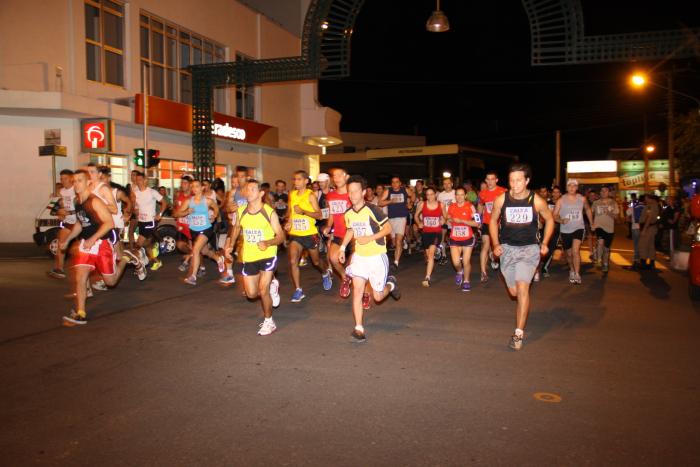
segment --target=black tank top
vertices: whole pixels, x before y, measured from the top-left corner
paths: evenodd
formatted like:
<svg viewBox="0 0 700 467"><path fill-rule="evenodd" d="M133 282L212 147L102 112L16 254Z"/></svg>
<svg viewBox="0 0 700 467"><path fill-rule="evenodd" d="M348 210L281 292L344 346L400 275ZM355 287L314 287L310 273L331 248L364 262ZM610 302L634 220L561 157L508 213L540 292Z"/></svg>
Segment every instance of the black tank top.
<svg viewBox="0 0 700 467"><path fill-rule="evenodd" d="M500 223L500 239L501 243L515 246L522 246L535 244L539 243L538 236L538 217L535 209L534 202L535 196L534 192L530 191L526 198L519 200L512 198L509 191L506 191L504 203L501 210Z"/></svg>
<svg viewBox="0 0 700 467"><path fill-rule="evenodd" d="M76 199L75 209L77 218L81 225L82 229L78 237L82 239L86 239L94 235L100 227L99 217L92 207L92 204L95 200L95 196L91 194L83 203L77 203L78 199ZM101 238L106 239L110 237L111 230Z"/></svg>

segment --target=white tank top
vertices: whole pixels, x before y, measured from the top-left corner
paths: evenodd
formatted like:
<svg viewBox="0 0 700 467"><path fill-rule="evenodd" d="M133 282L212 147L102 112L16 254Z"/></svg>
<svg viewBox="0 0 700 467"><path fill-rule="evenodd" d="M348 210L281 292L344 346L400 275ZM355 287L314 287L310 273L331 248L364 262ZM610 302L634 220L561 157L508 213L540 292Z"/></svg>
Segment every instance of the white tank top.
<svg viewBox="0 0 700 467"><path fill-rule="evenodd" d="M75 194L74 187L71 186L70 188L61 188L59 193L60 195L63 209L67 212L67 214L63 222L70 224L74 224L77 220L75 212Z"/></svg>
<svg viewBox="0 0 700 467"><path fill-rule="evenodd" d="M117 209L117 213L112 215L115 228L120 229L124 229L124 221L122 211L122 202L118 198L118 188L112 188L112 194L115 200L116 205Z"/></svg>
<svg viewBox="0 0 700 467"><path fill-rule="evenodd" d="M577 230L584 229L583 213L584 199L580 194L577 194L575 201L569 201L568 195L563 196L559 215L562 219L566 218L570 220L564 224L560 224L560 233L572 233Z"/></svg>

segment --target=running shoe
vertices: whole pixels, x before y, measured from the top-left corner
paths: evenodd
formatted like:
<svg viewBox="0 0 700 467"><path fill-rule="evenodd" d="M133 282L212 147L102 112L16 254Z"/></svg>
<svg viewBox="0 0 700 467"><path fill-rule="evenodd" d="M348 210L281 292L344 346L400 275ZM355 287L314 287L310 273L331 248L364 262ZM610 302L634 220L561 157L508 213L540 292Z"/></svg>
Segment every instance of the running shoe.
<svg viewBox="0 0 700 467"><path fill-rule="evenodd" d="M458 286L460 286L463 282L464 277L463 272L462 272L455 274L455 284Z"/></svg>
<svg viewBox="0 0 700 467"><path fill-rule="evenodd" d="M140 248L138 252L139 252L140 258L142 263L146 266L149 264L149 259L144 248Z"/></svg>
<svg viewBox="0 0 700 467"><path fill-rule="evenodd" d="M65 325L70 326L79 325L83 325L87 323L87 319L79 314L73 309L71 309L70 313L62 318Z"/></svg>
<svg viewBox="0 0 700 467"><path fill-rule="evenodd" d="M197 277L200 278L205 276L206 274L206 269L204 266L200 266L200 267L197 273Z"/></svg>
<svg viewBox="0 0 700 467"><path fill-rule="evenodd" d="M272 301L272 306L275 308L280 305L281 299L279 292L279 281L275 278L273 278L270 284L270 288L269 289Z"/></svg>
<svg viewBox="0 0 700 467"><path fill-rule="evenodd" d="M195 286L196 284L197 286L197 278L193 276L189 276L184 279L184 283Z"/></svg>
<svg viewBox="0 0 700 467"><path fill-rule="evenodd" d="M297 288L293 294L291 300L291 302L296 303L300 302L301 300L305 298L305 296L302 289L301 288Z"/></svg>
<svg viewBox="0 0 700 467"><path fill-rule="evenodd" d="M464 292L470 292L471 290L470 282L466 281L462 283L461 287L461 291Z"/></svg>
<svg viewBox="0 0 700 467"><path fill-rule="evenodd" d="M500 265L499 261L493 260L491 262L491 268L494 270L498 270Z"/></svg>
<svg viewBox="0 0 700 467"><path fill-rule="evenodd" d="M349 297L351 290L351 285L352 279L348 276L346 276L343 280L341 284L340 291L340 296L345 299Z"/></svg>
<svg viewBox="0 0 700 467"><path fill-rule="evenodd" d="M579 285L582 284L582 280L580 275L579 274L575 274L574 280L573 284Z"/></svg>
<svg viewBox="0 0 700 467"><path fill-rule="evenodd" d="M481 280L480 278L481 283L485 283L488 282L489 278L487 273L483 272L481 274Z"/></svg>
<svg viewBox="0 0 700 467"><path fill-rule="evenodd" d="M362 343L366 342L366 337L364 333L355 329L352 333L351 335L352 339L353 342L358 343Z"/></svg>
<svg viewBox="0 0 700 467"><path fill-rule="evenodd" d="M160 246L158 242L154 243L151 250L152 256L153 258L157 258L159 256L160 252Z"/></svg>
<svg viewBox="0 0 700 467"><path fill-rule="evenodd" d="M137 265L136 264L135 272L140 282L146 279L147 275L147 271L145 266L139 261Z"/></svg>
<svg viewBox="0 0 700 467"><path fill-rule="evenodd" d="M576 275L573 270L570 270L569 275L569 281L571 284L575 284L575 279Z"/></svg>
<svg viewBox="0 0 700 467"><path fill-rule="evenodd" d="M130 250L126 249L128 250L124 250L122 258L126 260L130 264L137 266L143 263L141 261L139 258L140 254L139 256Z"/></svg>
<svg viewBox="0 0 700 467"><path fill-rule="evenodd" d="M217 258L217 264L219 273L224 273L226 269L226 267L224 257L223 255L219 255Z"/></svg>
<svg viewBox="0 0 700 467"><path fill-rule="evenodd" d="M604 273L608 273L609 271L609 265L607 264L603 264L602 267L602 272Z"/></svg>
<svg viewBox="0 0 700 467"><path fill-rule="evenodd" d="M518 336L514 334L511 338L509 344L509 348L510 348L515 351L518 351L522 349L523 341L523 340L522 336Z"/></svg>
<svg viewBox="0 0 700 467"><path fill-rule="evenodd" d="M371 305L371 296L369 293L365 292L366 293L363 293L362 301L362 305L364 310L369 310Z"/></svg>
<svg viewBox="0 0 700 467"><path fill-rule="evenodd" d="M223 285L228 286L235 284L235 277L232 275L228 275L221 277L218 282Z"/></svg>
<svg viewBox="0 0 700 467"><path fill-rule="evenodd" d="M163 265L162 261L160 259L156 259L151 266L151 271L155 271L161 268Z"/></svg>
<svg viewBox="0 0 700 467"><path fill-rule="evenodd" d="M302 257L299 261L299 267L303 267L307 265L308 263L307 259L304 257Z"/></svg>
<svg viewBox="0 0 700 467"><path fill-rule="evenodd" d="M422 281L422 286L425 287L430 287L430 279L431 278L427 277Z"/></svg>
<svg viewBox="0 0 700 467"><path fill-rule="evenodd" d="M108 289L108 288L104 281L105 280L99 280L93 283L92 284L92 288L96 290L103 291L109 290Z"/></svg>
<svg viewBox="0 0 700 467"><path fill-rule="evenodd" d="M540 280L540 274L538 270L537 272L535 272L533 279L534 282L539 282Z"/></svg>
<svg viewBox="0 0 700 467"><path fill-rule="evenodd" d="M54 278L59 279L65 279L66 275L64 271L59 269L55 268L47 272L47 275Z"/></svg>
<svg viewBox="0 0 700 467"><path fill-rule="evenodd" d="M189 261L185 260L183 260L181 264L178 266L178 270L181 272L186 272L189 268Z"/></svg>
<svg viewBox="0 0 700 467"><path fill-rule="evenodd" d="M332 275L328 270L322 277L322 285L324 290L326 291L331 290L333 284Z"/></svg>
<svg viewBox="0 0 700 467"><path fill-rule="evenodd" d="M259 326L259 330L257 334L261 336L266 336L271 334L276 331L276 325L272 319L272 318L268 319L265 319Z"/></svg>
<svg viewBox="0 0 700 467"><path fill-rule="evenodd" d="M397 283L396 277L392 275L390 275L387 279L387 283L392 285L390 292L390 294L395 300L399 300L401 298L401 294Z"/></svg>

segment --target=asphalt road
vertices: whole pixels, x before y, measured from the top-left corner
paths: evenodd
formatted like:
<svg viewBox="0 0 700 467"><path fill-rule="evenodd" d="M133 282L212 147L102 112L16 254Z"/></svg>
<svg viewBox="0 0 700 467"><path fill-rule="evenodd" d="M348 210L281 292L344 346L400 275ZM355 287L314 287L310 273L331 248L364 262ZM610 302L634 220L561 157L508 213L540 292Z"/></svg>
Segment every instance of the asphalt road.
<svg viewBox="0 0 700 467"><path fill-rule="evenodd" d="M352 319L349 301L321 289L320 275L307 266L301 272L307 299L298 304L288 303L292 290L284 263L280 271L283 301L275 315L279 331L266 338L255 335L261 314L259 304L248 302L237 288L221 289L215 282L215 264L209 264L208 278L195 288L179 283L174 257L141 284L129 272L117 289L99 293L89 301L90 322L81 328L63 328L60 318L71 304L63 298L67 284L46 277L47 260L0 261L0 401L0 451L3 465L344 465L697 465L700 454L700 352L700 309L688 300L685 277L673 271L634 273L614 264L608 278L586 265L582 286L569 286L563 264L555 266L553 276L533 286L531 315L524 349L516 354L506 347L514 325L514 308L495 272L487 285L477 284L478 274L473 272L474 290L467 294L456 291L450 266L438 266L431 289L422 288L423 259L407 257L398 276L403 299L372 306L367 319L367 344L351 344ZM620 250L618 264L630 255Z"/></svg>

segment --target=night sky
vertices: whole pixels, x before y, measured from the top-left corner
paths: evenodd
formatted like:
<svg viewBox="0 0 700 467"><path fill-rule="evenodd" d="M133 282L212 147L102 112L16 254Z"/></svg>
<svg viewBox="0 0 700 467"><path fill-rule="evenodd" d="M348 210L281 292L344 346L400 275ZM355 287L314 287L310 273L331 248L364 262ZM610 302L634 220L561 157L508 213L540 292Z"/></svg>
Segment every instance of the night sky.
<svg viewBox="0 0 700 467"><path fill-rule="evenodd" d="M530 66L530 36L527 18L520 0L487 1L443 0L441 7L450 20L451 31L444 33L428 33L424 25L435 5L431 0L411 1L367 0L357 20L352 43L351 77L336 81L325 80L320 83L320 102L342 113L341 131L350 131L425 135L429 144L457 143L516 153L535 168L535 183L546 183L554 177L554 131L561 129L563 160L605 159L610 147L638 147L642 145L646 112L648 140L656 143L660 153L665 152L665 91L651 88L641 93L629 89L626 80L630 70L657 65L653 62L541 67ZM699 26L700 16L692 13L692 2L674 0L654 3L654 7L627 0L615 0L615 7L583 0L586 34L603 34ZM676 74L674 87L691 95L700 96L700 63L695 59L669 60L660 66L661 70L671 67L687 69ZM680 111L691 109L694 104L681 98L675 101Z"/></svg>

